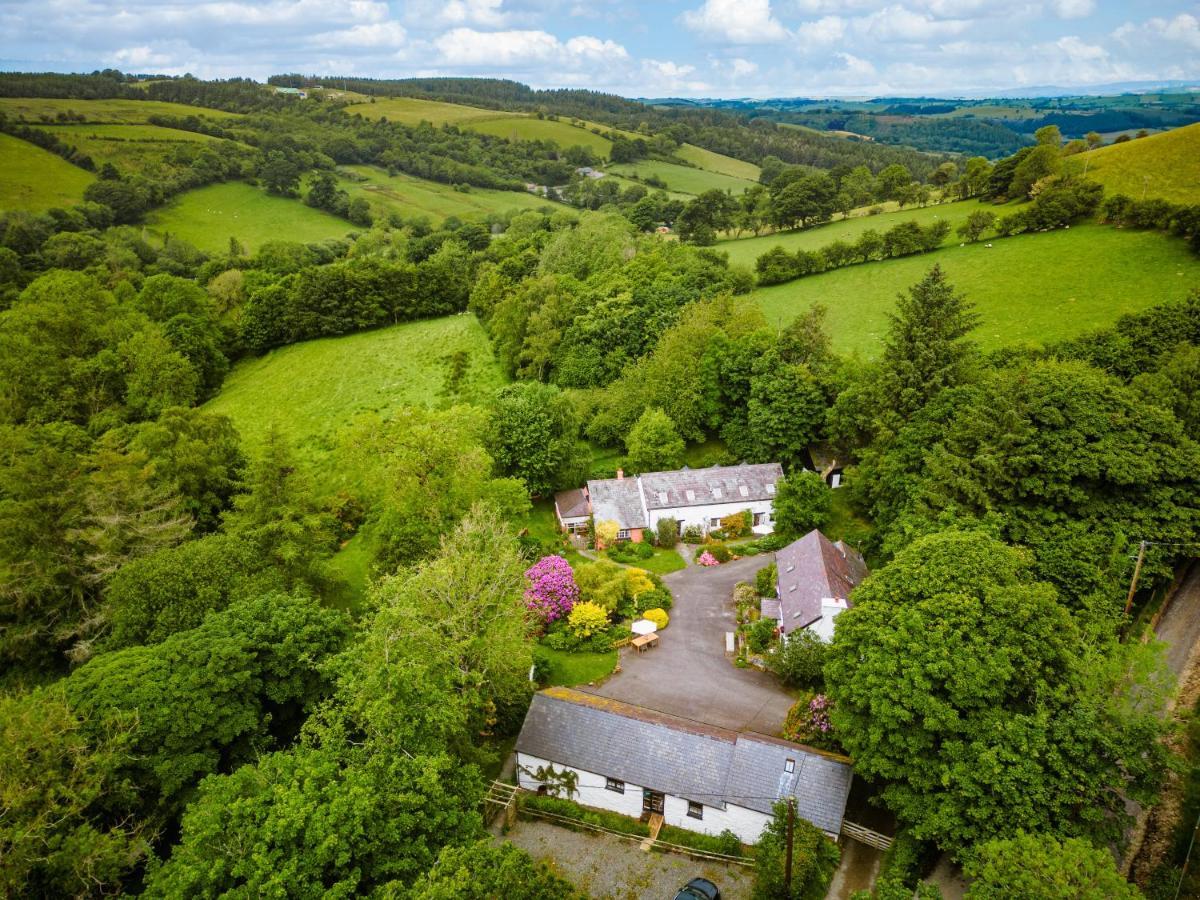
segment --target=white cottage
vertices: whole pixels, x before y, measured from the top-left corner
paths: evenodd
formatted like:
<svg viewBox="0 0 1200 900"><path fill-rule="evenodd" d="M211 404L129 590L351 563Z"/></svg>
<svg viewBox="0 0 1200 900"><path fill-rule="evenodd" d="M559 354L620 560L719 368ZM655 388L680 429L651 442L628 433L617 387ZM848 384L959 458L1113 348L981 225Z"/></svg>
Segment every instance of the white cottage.
<svg viewBox="0 0 1200 900"><path fill-rule="evenodd" d="M764 599L761 604L761 615L778 620L780 633L785 637L798 630L811 630L824 642L832 642L836 617L850 607L849 594L868 574L866 563L860 553L842 541L833 542L816 529L776 552L777 580L775 599Z"/></svg>
<svg viewBox="0 0 1200 900"><path fill-rule="evenodd" d="M681 534L688 526L695 526L706 532L719 527L721 519L735 513L750 510L754 534L767 534L773 531L773 503L777 485L784 478L781 464L747 464L657 472L628 477L619 469L616 478L592 480L583 488L557 493L555 499L560 526L567 531L582 530L589 519L617 521L619 540L642 541L645 530L654 530L662 519L676 520Z"/></svg>
<svg viewBox="0 0 1200 900"><path fill-rule="evenodd" d="M636 818L660 814L665 824L715 836L728 828L745 843L756 843L771 818L774 802L793 796L797 813L836 840L839 834L852 780L852 770L847 758L763 735L730 731L566 688L551 688L535 695L516 745L518 784L528 790L553 790L561 785L563 772L573 772L576 781L571 798L584 805L607 809Z"/></svg>

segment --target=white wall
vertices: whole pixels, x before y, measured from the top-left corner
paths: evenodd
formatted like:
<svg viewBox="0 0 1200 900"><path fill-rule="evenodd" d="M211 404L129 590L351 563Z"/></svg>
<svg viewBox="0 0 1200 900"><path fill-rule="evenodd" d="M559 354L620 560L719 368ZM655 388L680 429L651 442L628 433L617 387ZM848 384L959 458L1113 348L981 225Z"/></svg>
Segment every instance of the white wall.
<svg viewBox="0 0 1200 900"><path fill-rule="evenodd" d="M581 804L611 810L635 818L642 816L642 786L626 782L624 795L607 790L604 776L519 753L517 757L518 784L525 789L536 791L540 783L526 771L552 765L558 771L570 770L577 774L579 791L570 798ZM770 817L756 811L728 804L724 809L714 806L704 805L703 818L699 820L687 816L688 800L667 794L664 803L664 820L665 824L715 836L727 829L733 831L743 843L756 844Z"/></svg>
<svg viewBox="0 0 1200 900"><path fill-rule="evenodd" d="M681 521L680 532L689 525L696 524L701 525L705 531L710 530L709 520L713 517L721 518L749 509L753 513L764 513L768 516L764 525L755 529L756 533L765 534L773 532L773 500L750 501L742 498L734 498L727 503L647 510L650 528L655 529L660 519L675 519Z"/></svg>

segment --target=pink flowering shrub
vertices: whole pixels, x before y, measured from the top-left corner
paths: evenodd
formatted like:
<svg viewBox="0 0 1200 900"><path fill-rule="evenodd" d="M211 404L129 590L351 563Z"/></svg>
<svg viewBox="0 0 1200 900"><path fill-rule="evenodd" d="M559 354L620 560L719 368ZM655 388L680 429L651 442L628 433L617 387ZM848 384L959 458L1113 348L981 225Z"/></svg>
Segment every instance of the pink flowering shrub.
<svg viewBox="0 0 1200 900"><path fill-rule="evenodd" d="M697 564L708 567L719 565L719 561L708 551L706 549L696 560Z"/></svg>
<svg viewBox="0 0 1200 900"><path fill-rule="evenodd" d="M543 623L548 624L569 615L579 597L579 590L569 563L562 556L552 555L540 559L524 573L530 585L523 595L527 606Z"/></svg>
<svg viewBox="0 0 1200 900"><path fill-rule="evenodd" d="M842 750L839 744L830 719L831 702L825 694L803 694L792 707L787 716L781 735L788 740L838 752Z"/></svg>

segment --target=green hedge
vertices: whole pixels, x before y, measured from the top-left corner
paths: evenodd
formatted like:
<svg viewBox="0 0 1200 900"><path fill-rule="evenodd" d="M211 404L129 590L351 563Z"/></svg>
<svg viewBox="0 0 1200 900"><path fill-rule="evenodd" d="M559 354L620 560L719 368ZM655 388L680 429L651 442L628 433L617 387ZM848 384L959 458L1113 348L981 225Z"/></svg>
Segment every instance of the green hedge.
<svg viewBox="0 0 1200 900"><path fill-rule="evenodd" d="M521 805L525 808L550 813L572 819L587 824L641 837L649 837L649 827L637 820L615 812L587 807L568 799L537 795L522 796Z"/></svg>
<svg viewBox="0 0 1200 900"><path fill-rule="evenodd" d="M704 852L736 856L752 856L753 848L742 844L735 834L728 830L717 836L708 835L669 825L662 828L659 835L659 840Z"/></svg>

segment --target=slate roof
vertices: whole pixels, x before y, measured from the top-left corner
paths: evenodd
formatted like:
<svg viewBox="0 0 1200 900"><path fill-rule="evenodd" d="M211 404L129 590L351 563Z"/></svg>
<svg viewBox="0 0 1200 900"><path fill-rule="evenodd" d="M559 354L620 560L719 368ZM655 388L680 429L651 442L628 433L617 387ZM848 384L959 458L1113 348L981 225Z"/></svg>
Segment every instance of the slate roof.
<svg viewBox="0 0 1200 900"><path fill-rule="evenodd" d="M798 813L822 829L839 833L853 773L847 760L773 738L733 732L567 688L551 688L535 695L515 747L518 752L716 807L731 803L768 814L775 799L796 796ZM784 771L787 759L795 760L794 773Z"/></svg>
<svg viewBox="0 0 1200 900"><path fill-rule="evenodd" d="M784 478L781 464L771 463L687 469L643 474L640 478L646 505L649 509L658 509L767 500L773 500L775 487Z"/></svg>
<svg viewBox="0 0 1200 900"><path fill-rule="evenodd" d="M582 488L576 488L555 493L555 505L560 517L564 519L585 517L589 516L589 504L587 492Z"/></svg>
<svg viewBox="0 0 1200 900"><path fill-rule="evenodd" d="M816 529L776 552L778 594L781 606L780 624L788 631L807 626L821 617L823 598L848 599L851 590L865 578L868 571L861 554L841 541L834 543Z"/></svg>
<svg viewBox="0 0 1200 900"><path fill-rule="evenodd" d="M644 528L647 524L636 479L631 477L620 479L611 479L588 481L588 487L593 515L596 522L607 521L616 521L621 529Z"/></svg>

